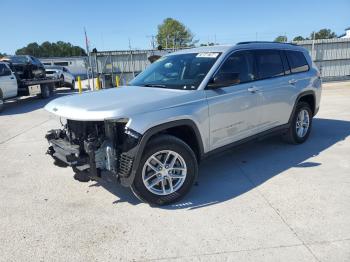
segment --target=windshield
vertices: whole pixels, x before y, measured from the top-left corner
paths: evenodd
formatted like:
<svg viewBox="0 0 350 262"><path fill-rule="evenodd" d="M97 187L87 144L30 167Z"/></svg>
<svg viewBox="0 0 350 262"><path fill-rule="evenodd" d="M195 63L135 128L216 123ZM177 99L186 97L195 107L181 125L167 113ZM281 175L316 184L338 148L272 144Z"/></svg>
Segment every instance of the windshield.
<svg viewBox="0 0 350 262"><path fill-rule="evenodd" d="M25 64L30 61L29 60L26 56L11 56L10 58L12 63Z"/></svg>
<svg viewBox="0 0 350 262"><path fill-rule="evenodd" d="M172 55L166 56L161 58L148 67L148 68L138 75L135 79L130 82L130 85L143 86L178 89L191 89L189 90L197 89L200 84L221 53L206 52L204 53L196 53Z"/></svg>

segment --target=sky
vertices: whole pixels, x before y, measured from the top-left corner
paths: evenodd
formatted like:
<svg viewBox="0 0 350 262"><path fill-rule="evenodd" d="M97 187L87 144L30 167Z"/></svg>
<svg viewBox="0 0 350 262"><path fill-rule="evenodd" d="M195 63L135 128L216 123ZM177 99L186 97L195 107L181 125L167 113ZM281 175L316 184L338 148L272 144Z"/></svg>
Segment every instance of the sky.
<svg viewBox="0 0 350 262"><path fill-rule="evenodd" d="M37 0L33 1L18 0L0 1L0 20L0 52L10 54L32 42L41 43L45 41L55 42L60 40L74 44L85 48L84 27L86 28L91 47L96 47L98 51L109 50L122 50L129 49L129 40L132 49L149 49L151 36L157 34L157 27L165 18L169 17L179 20L190 29L198 43L217 42L221 44L233 44L241 41L258 40L272 41L276 36L286 34L289 40L298 35L309 36L312 31L317 31L323 28L328 28L334 31L339 35L344 33L344 29L350 27L350 0L287 0L276 1L240 0L217 0L213 1L197 0L177 0L169 1L147 0L109 1L105 0L91 1L70 0L50 1Z"/></svg>

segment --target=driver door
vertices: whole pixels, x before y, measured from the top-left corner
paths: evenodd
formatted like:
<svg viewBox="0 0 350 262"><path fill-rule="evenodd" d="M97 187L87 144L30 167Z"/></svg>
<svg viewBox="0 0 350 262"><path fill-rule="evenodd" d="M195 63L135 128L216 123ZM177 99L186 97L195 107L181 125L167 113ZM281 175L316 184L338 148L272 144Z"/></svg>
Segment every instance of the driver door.
<svg viewBox="0 0 350 262"><path fill-rule="evenodd" d="M212 87L208 86L205 90L209 108L210 130L210 150L218 148L250 136L259 132L259 127L261 119L261 113L259 99L259 92L254 85L254 81L256 78L256 72L253 52L248 51L237 51L229 56L218 70L213 79L219 79L223 75L228 75L232 78L231 81L223 81L223 86L217 83L219 86Z"/></svg>

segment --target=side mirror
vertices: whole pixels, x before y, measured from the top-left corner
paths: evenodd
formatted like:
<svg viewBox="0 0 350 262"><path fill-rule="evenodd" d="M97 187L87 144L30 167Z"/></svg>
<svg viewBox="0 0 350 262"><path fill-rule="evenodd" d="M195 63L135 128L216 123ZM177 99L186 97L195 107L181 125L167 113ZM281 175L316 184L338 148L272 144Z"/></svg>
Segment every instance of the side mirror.
<svg viewBox="0 0 350 262"><path fill-rule="evenodd" d="M208 87L212 89L234 85L240 83L239 74L240 73L219 73L213 78L211 80L208 84Z"/></svg>

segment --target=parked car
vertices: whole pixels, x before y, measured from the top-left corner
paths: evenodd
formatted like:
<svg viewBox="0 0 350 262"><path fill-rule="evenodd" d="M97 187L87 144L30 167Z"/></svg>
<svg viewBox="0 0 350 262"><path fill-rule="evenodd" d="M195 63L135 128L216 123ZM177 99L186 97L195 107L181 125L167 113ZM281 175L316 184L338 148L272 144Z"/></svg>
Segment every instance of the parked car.
<svg viewBox="0 0 350 262"><path fill-rule="evenodd" d="M50 112L67 119L64 129L50 130L46 136L50 146L48 151L58 162L72 166L77 173L99 176L101 172L107 172L118 178L121 184L130 188L137 197L144 201L159 205L173 203L183 197L190 189L196 179L198 172L198 164L211 154L248 141L274 134L281 134L288 143L300 144L307 140L311 130L313 118L319 110L321 94L321 81L319 72L309 55L306 49L292 44L247 42L232 46L217 46L188 49L169 54L156 61L140 74L126 87L63 97L50 102L45 108Z"/></svg>
<svg viewBox="0 0 350 262"><path fill-rule="evenodd" d="M16 78L14 74L11 70L8 64L4 62L0 62L0 112L2 111L5 99L17 96L17 82Z"/></svg>
<svg viewBox="0 0 350 262"><path fill-rule="evenodd" d="M10 65L13 71L15 71L19 79L38 79L45 78L45 69L43 64L36 58L32 56L26 55L17 55L15 56L9 56L1 59L4 61L6 61L11 64Z"/></svg>
<svg viewBox="0 0 350 262"><path fill-rule="evenodd" d="M68 85L73 91L75 87L75 78L73 74L67 68L63 66L45 66L46 76L49 78L55 79L59 79L60 81L60 86L64 86Z"/></svg>

